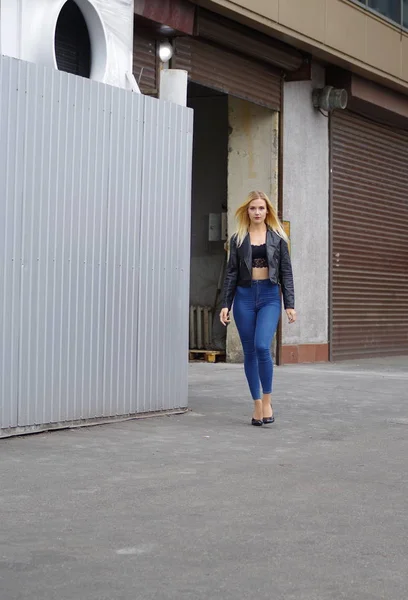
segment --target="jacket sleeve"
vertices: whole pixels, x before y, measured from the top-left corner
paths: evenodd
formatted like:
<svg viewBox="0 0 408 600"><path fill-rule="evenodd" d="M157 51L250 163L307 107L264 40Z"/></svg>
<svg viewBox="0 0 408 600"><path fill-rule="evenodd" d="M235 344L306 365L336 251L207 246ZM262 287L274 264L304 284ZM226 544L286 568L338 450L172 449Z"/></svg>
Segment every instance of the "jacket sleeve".
<svg viewBox="0 0 408 600"><path fill-rule="evenodd" d="M279 275L283 297L284 307L286 309L294 308L295 304L294 285L291 261L287 242L283 239L281 239L281 249L280 256Z"/></svg>
<svg viewBox="0 0 408 600"><path fill-rule="evenodd" d="M226 270L223 292L223 308L227 308L231 310L232 305L236 290L238 279L238 273L239 269L238 262L236 238L234 234L230 240L230 252Z"/></svg>

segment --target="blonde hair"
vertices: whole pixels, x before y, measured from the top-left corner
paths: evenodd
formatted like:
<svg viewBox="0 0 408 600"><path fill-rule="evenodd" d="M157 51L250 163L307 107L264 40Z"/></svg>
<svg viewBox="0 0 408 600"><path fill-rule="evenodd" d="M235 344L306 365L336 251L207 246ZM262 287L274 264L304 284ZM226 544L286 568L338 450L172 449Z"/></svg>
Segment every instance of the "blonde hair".
<svg viewBox="0 0 408 600"><path fill-rule="evenodd" d="M237 209L235 216L238 223L238 227L236 233L237 246L241 246L248 232L250 224L250 219L248 213L248 208L251 202L259 199L265 201L267 212L265 222L268 228L272 230L287 242L288 242L288 238L273 206L269 198L264 192L258 191L251 191L244 203Z"/></svg>

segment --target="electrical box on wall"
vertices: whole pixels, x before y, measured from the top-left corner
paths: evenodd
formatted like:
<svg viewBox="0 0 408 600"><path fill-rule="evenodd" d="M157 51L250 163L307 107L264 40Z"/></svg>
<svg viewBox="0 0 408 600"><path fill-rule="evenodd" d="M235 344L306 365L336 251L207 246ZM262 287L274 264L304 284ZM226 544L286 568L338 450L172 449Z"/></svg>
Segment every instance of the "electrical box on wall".
<svg viewBox="0 0 408 600"><path fill-rule="evenodd" d="M132 60L133 54L133 21L134 15L133 0L18 0L1 0L0 11L0 54L9 56L66 71L122 88L131 87Z"/></svg>
<svg viewBox="0 0 408 600"><path fill-rule="evenodd" d="M228 239L228 216L226 212L221 213L221 238L223 241Z"/></svg>
<svg viewBox="0 0 408 600"><path fill-rule="evenodd" d="M227 239L227 213L209 213L209 228L208 241L223 241Z"/></svg>
<svg viewBox="0 0 408 600"><path fill-rule="evenodd" d="M221 215L217 213L209 213L209 228L208 241L221 241Z"/></svg>

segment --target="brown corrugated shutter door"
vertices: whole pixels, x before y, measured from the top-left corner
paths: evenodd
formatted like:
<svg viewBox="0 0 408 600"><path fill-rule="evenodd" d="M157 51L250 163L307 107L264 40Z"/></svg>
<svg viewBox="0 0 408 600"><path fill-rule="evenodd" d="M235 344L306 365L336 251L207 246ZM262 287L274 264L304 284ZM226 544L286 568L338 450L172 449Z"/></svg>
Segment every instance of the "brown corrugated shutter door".
<svg viewBox="0 0 408 600"><path fill-rule="evenodd" d="M203 85L275 110L280 110L281 90L281 77L279 72L269 65L261 63L211 44L192 38L183 37L175 39L175 53L172 63L173 68L188 70L190 80Z"/></svg>
<svg viewBox="0 0 408 600"><path fill-rule="evenodd" d="M304 62L304 57L298 50L268 36L236 22L206 10L199 8L197 22L197 33L200 38L231 49L239 53L241 53L289 72L298 70Z"/></svg>
<svg viewBox="0 0 408 600"><path fill-rule="evenodd" d="M332 360L408 354L408 135L347 112L336 112L331 119L332 165L332 318L331 355Z"/></svg>
<svg viewBox="0 0 408 600"><path fill-rule="evenodd" d="M135 27L133 61L133 73L143 94L157 94L158 90L158 60L156 48L156 41L154 33L146 29L138 28L136 24Z"/></svg>

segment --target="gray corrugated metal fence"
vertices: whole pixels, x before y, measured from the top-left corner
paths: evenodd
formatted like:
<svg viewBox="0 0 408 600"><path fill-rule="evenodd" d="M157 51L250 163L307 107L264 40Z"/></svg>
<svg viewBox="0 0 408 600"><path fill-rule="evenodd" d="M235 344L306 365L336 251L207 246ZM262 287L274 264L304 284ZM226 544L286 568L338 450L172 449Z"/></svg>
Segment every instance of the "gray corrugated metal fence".
<svg viewBox="0 0 408 600"><path fill-rule="evenodd" d="M2 56L0 62L0 427L6 433L61 423L175 408L187 405L187 377L192 111L184 108Z"/></svg>

